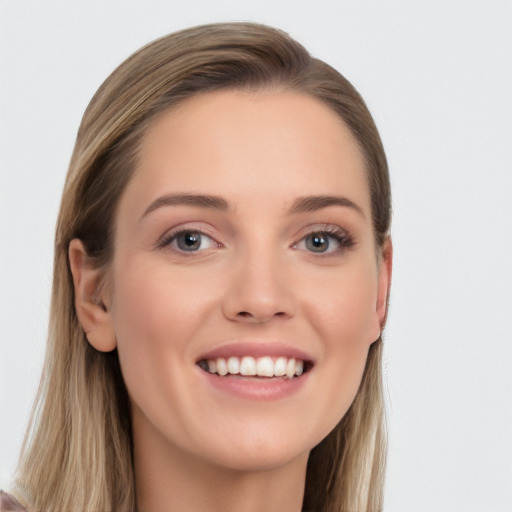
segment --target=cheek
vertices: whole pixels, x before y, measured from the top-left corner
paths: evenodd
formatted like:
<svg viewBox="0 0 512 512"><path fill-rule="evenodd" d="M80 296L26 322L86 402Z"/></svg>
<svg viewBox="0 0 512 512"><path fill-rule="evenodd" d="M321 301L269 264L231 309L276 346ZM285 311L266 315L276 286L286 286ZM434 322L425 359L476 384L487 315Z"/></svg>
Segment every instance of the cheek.
<svg viewBox="0 0 512 512"><path fill-rule="evenodd" d="M137 387L149 385L149 381L159 378L168 379L170 374L186 362L188 342L193 336L199 322L199 318L206 308L204 301L205 294L199 294L195 286L185 286L179 281L179 277L170 275L167 266L139 258L134 258L118 264L114 280L114 294L112 313L119 354L124 376L128 387L135 382ZM164 373L159 377L158 372Z"/></svg>
<svg viewBox="0 0 512 512"><path fill-rule="evenodd" d="M199 279L192 282L185 272L170 272L168 264L151 258L136 255L122 262L117 261L113 284L114 291L112 313L117 340L119 357L124 380L135 410L140 412L138 418L145 418L143 424L147 421L172 437L187 439L188 434L180 419L188 417L193 391L196 384L193 380L195 372L191 351L198 332L212 308L212 294L207 292L208 280Z"/></svg>
<svg viewBox="0 0 512 512"><path fill-rule="evenodd" d="M192 330L208 304L208 292L202 288L197 280L193 284L180 272L169 272L169 266L150 258L134 257L125 262L119 263L114 282L113 316L119 343L124 344L129 343L133 340L150 344L168 343L172 340L172 344L180 343L181 338L180 334Z"/></svg>
<svg viewBox="0 0 512 512"><path fill-rule="evenodd" d="M376 321L376 298L377 282L375 272L354 269L329 282L329 286L325 288L321 297L317 296L310 302L309 317L323 345L322 356L317 363L319 385L323 390L322 394L316 397L319 411L324 410L323 435L327 435L336 425L346 413L354 399L362 378L370 346L379 336L375 329Z"/></svg>
<svg viewBox="0 0 512 512"><path fill-rule="evenodd" d="M332 350L363 350L367 350L372 342L378 337L375 328L378 324L376 307L377 295L377 275L371 263L365 265L361 263L352 267L325 281L326 285L310 302L310 307L313 312L311 318L316 318L315 325Z"/></svg>

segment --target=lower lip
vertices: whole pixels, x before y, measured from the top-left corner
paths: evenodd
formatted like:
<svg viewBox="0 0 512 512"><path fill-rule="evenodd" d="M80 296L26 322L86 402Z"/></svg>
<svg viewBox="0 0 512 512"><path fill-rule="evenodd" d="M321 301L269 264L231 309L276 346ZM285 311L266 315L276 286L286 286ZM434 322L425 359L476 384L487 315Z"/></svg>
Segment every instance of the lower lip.
<svg viewBox="0 0 512 512"><path fill-rule="evenodd" d="M207 384L221 391L243 399L267 401L283 399L296 393L304 386L310 373L303 373L301 376L290 379L276 378L263 378L235 376L220 376L216 374L210 373L198 368Z"/></svg>

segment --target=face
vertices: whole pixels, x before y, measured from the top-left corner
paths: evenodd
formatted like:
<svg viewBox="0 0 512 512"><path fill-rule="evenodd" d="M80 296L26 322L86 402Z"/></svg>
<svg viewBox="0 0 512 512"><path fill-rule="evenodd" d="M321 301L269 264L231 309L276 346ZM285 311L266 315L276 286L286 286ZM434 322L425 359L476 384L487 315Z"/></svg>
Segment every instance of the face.
<svg viewBox="0 0 512 512"><path fill-rule="evenodd" d="M133 404L134 441L160 451L234 469L262 469L306 459L309 451L333 429L348 409L356 393L371 343L378 338L384 309L386 287L374 246L369 193L363 159L350 131L335 113L317 100L299 93L220 91L191 98L153 122L142 144L135 175L121 198L117 214L109 312L126 385Z"/></svg>

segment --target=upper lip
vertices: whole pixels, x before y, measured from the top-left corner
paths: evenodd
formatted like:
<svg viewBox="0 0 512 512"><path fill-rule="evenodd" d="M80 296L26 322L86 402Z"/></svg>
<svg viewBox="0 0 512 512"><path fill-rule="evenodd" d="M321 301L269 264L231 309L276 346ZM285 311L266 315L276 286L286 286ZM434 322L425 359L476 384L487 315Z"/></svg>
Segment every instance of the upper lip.
<svg viewBox="0 0 512 512"><path fill-rule="evenodd" d="M293 358L309 362L314 364L314 358L306 352L294 346L285 343L277 342L258 342L253 341L249 342L232 342L224 344L204 352L197 358L197 362L201 360L208 360L220 358L239 357L249 356L256 358L267 356L274 357L280 357Z"/></svg>

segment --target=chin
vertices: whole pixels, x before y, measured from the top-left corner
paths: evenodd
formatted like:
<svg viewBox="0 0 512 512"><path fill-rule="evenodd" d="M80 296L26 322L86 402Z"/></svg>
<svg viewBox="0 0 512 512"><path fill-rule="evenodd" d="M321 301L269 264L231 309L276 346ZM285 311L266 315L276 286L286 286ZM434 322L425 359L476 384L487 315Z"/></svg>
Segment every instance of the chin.
<svg viewBox="0 0 512 512"><path fill-rule="evenodd" d="M252 473L271 471L276 470L303 461L307 461L310 450L301 452L279 449L277 450L260 448L258 449L247 450L241 453L228 453L220 454L216 461L216 465L232 471Z"/></svg>
<svg viewBox="0 0 512 512"><path fill-rule="evenodd" d="M306 462L311 450L321 439L308 439L296 436L297 431L285 433L274 430L272 436L267 433L273 431L259 432L253 430L237 437L229 436L224 437L225 441L215 444L210 437L207 452L202 454L220 467L230 470L245 472L254 472L275 470L299 462Z"/></svg>

